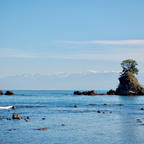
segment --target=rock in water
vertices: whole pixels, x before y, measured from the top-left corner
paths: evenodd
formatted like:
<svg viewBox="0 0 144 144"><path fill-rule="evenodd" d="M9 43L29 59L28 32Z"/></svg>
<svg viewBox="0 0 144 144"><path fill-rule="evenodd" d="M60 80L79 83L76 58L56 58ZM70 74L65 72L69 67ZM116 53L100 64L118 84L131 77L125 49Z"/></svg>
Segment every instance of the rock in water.
<svg viewBox="0 0 144 144"><path fill-rule="evenodd" d="M16 109L16 106L12 106L12 109Z"/></svg>
<svg viewBox="0 0 144 144"><path fill-rule="evenodd" d="M82 95L82 92L78 91L74 91L74 95Z"/></svg>
<svg viewBox="0 0 144 144"><path fill-rule="evenodd" d="M0 95L3 95L3 91L0 90Z"/></svg>
<svg viewBox="0 0 144 144"><path fill-rule="evenodd" d="M144 89L139 83L135 76L132 74L134 73L128 72L126 73L119 78L119 83L120 81L118 88L116 90L116 94L119 95L144 95Z"/></svg>
<svg viewBox="0 0 144 144"><path fill-rule="evenodd" d="M12 117L14 119L20 120L21 119L19 114L14 113Z"/></svg>
<svg viewBox="0 0 144 144"><path fill-rule="evenodd" d="M33 130L36 130L45 131L49 129L47 128L40 128L36 129Z"/></svg>
<svg viewBox="0 0 144 144"><path fill-rule="evenodd" d="M116 93L116 91L111 89L111 91L110 89L107 93L107 95L115 95Z"/></svg>
<svg viewBox="0 0 144 144"><path fill-rule="evenodd" d="M82 91L84 92L78 91L74 91L74 95L93 95L91 96L96 95L97 95L97 92L94 90L90 90L92 91Z"/></svg>
<svg viewBox="0 0 144 144"><path fill-rule="evenodd" d="M15 94L11 91L6 91L5 95L13 95Z"/></svg>

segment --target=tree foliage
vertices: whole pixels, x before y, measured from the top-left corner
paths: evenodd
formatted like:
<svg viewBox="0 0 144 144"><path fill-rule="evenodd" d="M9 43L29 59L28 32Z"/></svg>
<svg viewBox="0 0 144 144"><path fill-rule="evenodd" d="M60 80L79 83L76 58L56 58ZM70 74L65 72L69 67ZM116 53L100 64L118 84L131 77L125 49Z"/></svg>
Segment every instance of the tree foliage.
<svg viewBox="0 0 144 144"><path fill-rule="evenodd" d="M123 75L127 73L128 72L130 72L134 74L138 74L138 70L139 71L136 66L138 65L136 61L132 59L128 59L121 62L123 63L121 63L122 69L123 69L121 74Z"/></svg>

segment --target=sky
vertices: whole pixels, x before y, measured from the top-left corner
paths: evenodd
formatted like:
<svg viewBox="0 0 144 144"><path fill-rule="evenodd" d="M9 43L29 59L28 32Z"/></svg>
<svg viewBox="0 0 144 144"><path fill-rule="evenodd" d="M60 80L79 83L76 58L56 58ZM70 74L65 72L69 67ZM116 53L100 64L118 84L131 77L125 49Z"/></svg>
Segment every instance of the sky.
<svg viewBox="0 0 144 144"><path fill-rule="evenodd" d="M143 55L144 51L144 8L144 0L66 0L0 0L0 63L1 67L0 74L0 78L5 81L9 81L8 78L13 76L13 82L19 78L19 76L24 77L28 75L32 77L38 75L42 77L45 76L52 77L64 75L67 76L75 75L75 78L81 74L96 74L117 73L122 70L120 65L121 61L129 58L134 59L138 62L138 66L140 73L144 73L144 59ZM80 87L81 83L76 86L81 89L86 89L95 86L95 81L97 81L97 76L96 76L93 83ZM61 83L56 89L65 89L69 81L65 81L65 83ZM41 89L55 89L55 84L51 85L53 86L41 87ZM105 89L109 87L106 82L101 81L101 83ZM10 86L5 82L5 87L1 86L4 89L14 88ZM21 83L24 90L26 88L27 82L23 83L21 79L20 83ZM28 87L34 89L39 87L33 83L33 86ZM17 83L14 89L21 89ZM58 82L60 78L56 78L54 83ZM70 86L66 89L73 89L73 86ZM139 78L143 82L143 77ZM73 80L73 84L77 82ZM43 82L47 85L51 84Z"/></svg>

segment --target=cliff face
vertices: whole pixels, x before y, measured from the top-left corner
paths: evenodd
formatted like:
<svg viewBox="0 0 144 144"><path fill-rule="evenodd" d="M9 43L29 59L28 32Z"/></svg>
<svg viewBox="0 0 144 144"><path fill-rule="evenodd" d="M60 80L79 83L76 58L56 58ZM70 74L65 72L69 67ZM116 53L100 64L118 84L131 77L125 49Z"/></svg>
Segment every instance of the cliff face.
<svg viewBox="0 0 144 144"><path fill-rule="evenodd" d="M120 81L118 88L116 90L116 94L119 95L144 95L144 89L139 83L135 76L130 72L127 72L127 73L119 78L119 83Z"/></svg>

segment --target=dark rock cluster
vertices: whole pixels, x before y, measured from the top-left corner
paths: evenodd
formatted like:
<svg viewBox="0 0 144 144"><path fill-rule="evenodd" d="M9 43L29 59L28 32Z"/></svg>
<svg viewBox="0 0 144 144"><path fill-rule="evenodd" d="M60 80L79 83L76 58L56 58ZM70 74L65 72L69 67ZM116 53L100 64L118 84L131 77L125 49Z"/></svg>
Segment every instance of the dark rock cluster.
<svg viewBox="0 0 144 144"><path fill-rule="evenodd" d="M6 91L5 95L13 95L15 94L11 91Z"/></svg>
<svg viewBox="0 0 144 144"><path fill-rule="evenodd" d="M2 90L0 90L0 95L15 95L14 92L10 91L6 91L4 94Z"/></svg>
<svg viewBox="0 0 144 144"><path fill-rule="evenodd" d="M112 89L108 91L107 94L108 95L116 95L116 91Z"/></svg>
<svg viewBox="0 0 144 144"><path fill-rule="evenodd" d="M74 95L97 95L97 92L94 90L90 90L92 91L82 91L84 92L78 91L74 91Z"/></svg>

